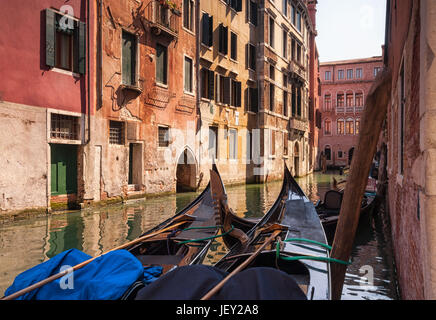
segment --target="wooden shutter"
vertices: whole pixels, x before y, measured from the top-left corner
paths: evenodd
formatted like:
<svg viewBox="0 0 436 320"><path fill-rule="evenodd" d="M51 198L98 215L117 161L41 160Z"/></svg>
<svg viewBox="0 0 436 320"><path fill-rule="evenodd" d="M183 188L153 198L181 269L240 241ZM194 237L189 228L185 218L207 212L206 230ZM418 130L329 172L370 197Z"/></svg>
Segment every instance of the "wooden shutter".
<svg viewBox="0 0 436 320"><path fill-rule="evenodd" d="M74 51L75 55L74 60L74 72L81 74L86 74L86 24L80 21L75 23L74 36Z"/></svg>
<svg viewBox="0 0 436 320"><path fill-rule="evenodd" d="M230 105L230 97L231 85L230 80L232 80L228 77L221 77L221 79L223 86L223 94L222 101L225 105L226 104Z"/></svg>
<svg viewBox="0 0 436 320"><path fill-rule="evenodd" d="M211 16L209 16L209 22L208 29L209 33L208 40L209 40L208 45L211 46L213 45L213 17Z"/></svg>
<svg viewBox="0 0 436 320"><path fill-rule="evenodd" d="M241 107L241 82L236 81L235 84L235 93L236 97L235 99L236 107Z"/></svg>
<svg viewBox="0 0 436 320"><path fill-rule="evenodd" d="M208 98L211 100L215 99L214 98L214 72L211 70L207 70L208 74Z"/></svg>
<svg viewBox="0 0 436 320"><path fill-rule="evenodd" d="M56 15L54 11L50 9L46 9L46 61L46 65L50 66L51 67L55 67L56 59L55 51L56 45L56 31L55 27Z"/></svg>
<svg viewBox="0 0 436 320"><path fill-rule="evenodd" d="M236 0L236 7L235 9L237 12L241 12L242 10L242 0Z"/></svg>
<svg viewBox="0 0 436 320"><path fill-rule="evenodd" d="M207 13L203 13L202 20L202 43L208 46L210 46L209 35L210 35L209 24L209 16Z"/></svg>

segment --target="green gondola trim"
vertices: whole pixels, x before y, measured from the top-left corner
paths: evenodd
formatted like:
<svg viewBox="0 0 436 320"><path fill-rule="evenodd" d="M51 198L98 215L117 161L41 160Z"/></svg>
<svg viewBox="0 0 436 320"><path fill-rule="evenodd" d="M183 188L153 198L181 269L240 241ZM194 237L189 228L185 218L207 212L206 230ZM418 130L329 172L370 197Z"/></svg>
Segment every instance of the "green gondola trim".
<svg viewBox="0 0 436 320"><path fill-rule="evenodd" d="M205 238L197 239L193 239L180 242L179 245L180 245L192 242L199 242L214 239L221 237L222 237L228 234L234 230L234 226L232 224L232 228L228 231L222 234Z"/></svg>
<svg viewBox="0 0 436 320"><path fill-rule="evenodd" d="M290 238L292 239L287 239L283 241L286 242L305 242L318 245L323 247L329 250L329 251L332 250L332 247L326 244L318 242L313 240L301 238Z"/></svg>

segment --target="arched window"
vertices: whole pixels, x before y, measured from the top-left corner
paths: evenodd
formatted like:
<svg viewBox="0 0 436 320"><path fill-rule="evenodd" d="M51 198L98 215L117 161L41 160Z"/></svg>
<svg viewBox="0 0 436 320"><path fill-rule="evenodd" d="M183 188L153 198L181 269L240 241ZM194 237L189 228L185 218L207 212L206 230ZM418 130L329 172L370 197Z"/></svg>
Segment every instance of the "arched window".
<svg viewBox="0 0 436 320"><path fill-rule="evenodd" d="M354 135L354 119L350 118L348 120L347 118L346 125L346 134L349 135Z"/></svg>
<svg viewBox="0 0 436 320"><path fill-rule="evenodd" d="M340 135L344 135L345 131L345 121L342 119L338 119L337 122L337 134Z"/></svg>
<svg viewBox="0 0 436 320"><path fill-rule="evenodd" d="M327 111L331 111L332 102L331 101L331 95L332 94L329 93L325 94L324 99L324 110Z"/></svg>
<svg viewBox="0 0 436 320"><path fill-rule="evenodd" d="M345 93L341 92L337 94L337 107L344 107L344 94Z"/></svg>
<svg viewBox="0 0 436 320"><path fill-rule="evenodd" d="M357 136L360 132L360 119L356 119L355 124L355 133Z"/></svg>
<svg viewBox="0 0 436 320"><path fill-rule="evenodd" d="M324 122L324 134L326 135L330 135L332 134L331 121L330 119L326 119Z"/></svg>
<svg viewBox="0 0 436 320"><path fill-rule="evenodd" d="M364 106L364 102L363 93L362 91L358 91L357 93L356 91L355 99L355 103L356 107L362 107Z"/></svg>
<svg viewBox="0 0 436 320"><path fill-rule="evenodd" d="M346 106L348 107L352 107L354 104L354 93L352 91L348 91L346 94Z"/></svg>

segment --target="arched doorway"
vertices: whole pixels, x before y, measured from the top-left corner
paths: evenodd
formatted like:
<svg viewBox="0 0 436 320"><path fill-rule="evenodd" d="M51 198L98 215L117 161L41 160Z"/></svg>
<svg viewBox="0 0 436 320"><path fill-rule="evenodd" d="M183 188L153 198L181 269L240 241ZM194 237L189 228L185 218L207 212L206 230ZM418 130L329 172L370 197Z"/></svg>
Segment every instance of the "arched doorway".
<svg viewBox="0 0 436 320"><path fill-rule="evenodd" d="M177 166L176 179L177 177L177 184L176 188L177 192L189 192L197 190L196 181L196 163L195 158L191 151L186 148L179 158Z"/></svg>
<svg viewBox="0 0 436 320"><path fill-rule="evenodd" d="M296 142L294 146L294 176L298 176L299 174L299 149L298 142Z"/></svg>
<svg viewBox="0 0 436 320"><path fill-rule="evenodd" d="M353 147L349 150L348 155L348 164L351 165L352 160L355 148Z"/></svg>

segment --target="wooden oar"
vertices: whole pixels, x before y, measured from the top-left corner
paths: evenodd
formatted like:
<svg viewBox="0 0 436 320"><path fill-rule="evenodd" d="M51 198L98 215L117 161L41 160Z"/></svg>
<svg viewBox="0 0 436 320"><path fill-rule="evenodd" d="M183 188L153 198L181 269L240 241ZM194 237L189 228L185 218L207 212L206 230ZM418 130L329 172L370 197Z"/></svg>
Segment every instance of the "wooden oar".
<svg viewBox="0 0 436 320"><path fill-rule="evenodd" d="M232 272L228 275L217 285L213 288L205 295L200 299L202 300L207 300L209 299L220 290L229 279L249 265L263 250L266 246L272 242L282 231L283 230L277 230L273 232L273 233L262 245L258 250L254 253L245 261L241 264Z"/></svg>
<svg viewBox="0 0 436 320"><path fill-rule="evenodd" d="M51 282L83 267L89 264L89 263L102 256L113 251L120 250L148 239L168 231L172 230L177 227L187 222L188 221L182 221L154 233L150 234L144 236L127 243L119 246L107 252L83 262L73 267L58 273L36 283L28 287L14 293L8 296L1 298L0 300L12 300L25 294L31 291L39 288Z"/></svg>

